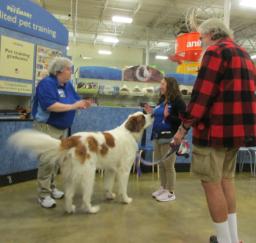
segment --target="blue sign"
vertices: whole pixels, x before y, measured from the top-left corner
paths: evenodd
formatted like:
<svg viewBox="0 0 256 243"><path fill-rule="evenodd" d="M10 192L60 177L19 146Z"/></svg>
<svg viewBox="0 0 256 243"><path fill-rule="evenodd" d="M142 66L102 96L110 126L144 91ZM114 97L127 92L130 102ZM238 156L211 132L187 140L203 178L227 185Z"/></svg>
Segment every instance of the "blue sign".
<svg viewBox="0 0 256 243"><path fill-rule="evenodd" d="M176 79L179 84L186 85L194 85L195 81L197 76L195 75L188 74L172 73L168 73L164 76L168 77L172 77Z"/></svg>
<svg viewBox="0 0 256 243"><path fill-rule="evenodd" d="M27 34L36 37L50 41L59 44L66 46L68 45L68 30L52 15L47 11L36 4L28 0L0 0L0 27L8 28L9 29Z"/></svg>
<svg viewBox="0 0 256 243"><path fill-rule="evenodd" d="M79 68L79 76L80 78L97 79L116 80L121 80L122 78L122 70L114 68L99 66L83 66Z"/></svg>

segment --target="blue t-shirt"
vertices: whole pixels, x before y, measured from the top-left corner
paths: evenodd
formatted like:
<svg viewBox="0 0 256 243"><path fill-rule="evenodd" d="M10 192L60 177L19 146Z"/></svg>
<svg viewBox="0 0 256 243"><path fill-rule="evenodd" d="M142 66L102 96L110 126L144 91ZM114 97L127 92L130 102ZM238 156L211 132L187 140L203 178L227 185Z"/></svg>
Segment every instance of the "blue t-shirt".
<svg viewBox="0 0 256 243"><path fill-rule="evenodd" d="M32 115L36 121L46 123L60 129L65 129L71 127L74 119L75 114L75 110L63 112L53 112L47 111L47 108L57 102L65 104L72 104L81 99L75 91L73 86L71 82L67 82L64 86L60 86L55 76L50 75L42 80L38 85L36 89L36 93L34 97L33 102Z"/></svg>
<svg viewBox="0 0 256 243"><path fill-rule="evenodd" d="M164 113L165 103L163 102L154 108L153 114L154 116L154 121L153 125L152 134L157 133L157 134L163 131L171 131L171 126L169 122L165 121L164 117ZM170 103L168 103L168 108L170 114L171 112L172 107Z"/></svg>

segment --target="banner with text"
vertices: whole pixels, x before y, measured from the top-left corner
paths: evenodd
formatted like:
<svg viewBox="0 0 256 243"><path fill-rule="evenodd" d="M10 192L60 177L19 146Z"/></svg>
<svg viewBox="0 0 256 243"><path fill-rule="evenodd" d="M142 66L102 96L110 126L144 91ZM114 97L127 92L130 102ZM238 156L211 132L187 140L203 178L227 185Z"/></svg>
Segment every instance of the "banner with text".
<svg viewBox="0 0 256 243"><path fill-rule="evenodd" d="M64 25L63 25L52 15L47 11L31 1L27 0L0 0L0 27L2 27L10 29L43 39L59 44L66 46L68 45L68 32Z"/></svg>

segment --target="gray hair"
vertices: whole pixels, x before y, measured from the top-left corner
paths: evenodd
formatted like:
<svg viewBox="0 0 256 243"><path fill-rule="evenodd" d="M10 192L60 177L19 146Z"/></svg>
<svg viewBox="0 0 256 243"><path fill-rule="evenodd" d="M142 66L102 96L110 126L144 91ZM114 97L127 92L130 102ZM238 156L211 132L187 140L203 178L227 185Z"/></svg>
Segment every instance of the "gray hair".
<svg viewBox="0 0 256 243"><path fill-rule="evenodd" d="M73 64L72 63L70 60L70 59L63 57L55 57L50 63L48 68L49 74L56 76L59 72L61 72L67 67L72 67Z"/></svg>
<svg viewBox="0 0 256 243"><path fill-rule="evenodd" d="M233 38L233 31L228 28L221 19L212 18L203 22L198 28L198 32L199 32L202 34L211 34L212 36L211 40L217 40L227 37Z"/></svg>

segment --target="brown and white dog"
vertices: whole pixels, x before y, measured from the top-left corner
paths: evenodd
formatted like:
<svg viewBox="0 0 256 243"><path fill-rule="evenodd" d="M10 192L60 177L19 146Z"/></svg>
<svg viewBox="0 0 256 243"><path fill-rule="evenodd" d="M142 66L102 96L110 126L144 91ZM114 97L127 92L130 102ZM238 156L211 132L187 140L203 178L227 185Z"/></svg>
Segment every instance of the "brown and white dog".
<svg viewBox="0 0 256 243"><path fill-rule="evenodd" d="M122 202L127 203L132 203L132 198L128 197L127 192L128 181L131 168L135 158L138 147L138 142L141 138L144 129L152 123L152 119L151 115L140 112L136 112L128 117L126 121L120 126L112 130L104 132L79 132L67 138L60 140L53 138L49 135L32 130L22 130L12 135L9 139L9 143L19 149L28 151L36 155L47 153L52 164L59 160L64 181L65 197L65 210L69 213L75 212L75 205L73 205L73 198L76 193L80 192L82 195L83 209L90 213L95 213L99 211L99 206L92 206L91 203L96 168L104 169L104 185L107 199L114 199L115 195L112 190L115 178L117 176L118 187Z"/></svg>

